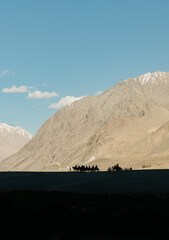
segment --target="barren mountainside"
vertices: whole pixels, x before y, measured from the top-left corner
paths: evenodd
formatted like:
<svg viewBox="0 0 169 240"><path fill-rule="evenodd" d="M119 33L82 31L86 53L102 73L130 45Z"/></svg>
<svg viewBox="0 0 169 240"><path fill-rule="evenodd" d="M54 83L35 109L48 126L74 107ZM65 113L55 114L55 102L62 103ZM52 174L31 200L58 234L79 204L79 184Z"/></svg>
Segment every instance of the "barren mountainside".
<svg viewBox="0 0 169 240"><path fill-rule="evenodd" d="M169 168L169 135L168 131L169 111L169 73L158 71L154 73L149 73L117 83L116 85L99 96L89 96L77 101L55 113L51 118L44 123L37 133L35 137L18 152L3 161L0 165L0 170L49 171L69 170L70 167L76 164L86 164L90 165L97 164L102 170L106 170L110 166L118 162L123 167L127 167L140 168L144 165L154 168Z"/></svg>

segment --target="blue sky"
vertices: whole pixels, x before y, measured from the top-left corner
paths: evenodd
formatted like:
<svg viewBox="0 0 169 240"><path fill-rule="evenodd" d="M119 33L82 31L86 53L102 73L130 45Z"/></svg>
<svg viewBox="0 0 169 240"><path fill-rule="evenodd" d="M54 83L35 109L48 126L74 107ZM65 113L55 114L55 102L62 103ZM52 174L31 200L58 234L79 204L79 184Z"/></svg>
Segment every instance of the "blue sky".
<svg viewBox="0 0 169 240"><path fill-rule="evenodd" d="M103 91L111 87L117 82L149 72L153 72L157 70L165 71L169 71L169 0L163 0L74 0L0 0L0 88L0 122L5 122L9 124L18 125L29 131L30 133L35 134L42 124L65 104L83 96L94 95L99 91Z"/></svg>

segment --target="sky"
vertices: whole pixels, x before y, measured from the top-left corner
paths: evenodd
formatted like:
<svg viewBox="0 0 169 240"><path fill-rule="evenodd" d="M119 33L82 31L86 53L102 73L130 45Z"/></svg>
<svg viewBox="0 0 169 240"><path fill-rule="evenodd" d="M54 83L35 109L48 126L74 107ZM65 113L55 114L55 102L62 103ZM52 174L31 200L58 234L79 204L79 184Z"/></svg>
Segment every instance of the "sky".
<svg viewBox="0 0 169 240"><path fill-rule="evenodd" d="M169 0L163 0L70 0L0 0L0 122L22 127L34 135L45 121L67 104L71 104L74 101L89 95L98 95L105 90L114 86L117 82L149 72L154 72L158 70L165 71L169 71Z"/></svg>

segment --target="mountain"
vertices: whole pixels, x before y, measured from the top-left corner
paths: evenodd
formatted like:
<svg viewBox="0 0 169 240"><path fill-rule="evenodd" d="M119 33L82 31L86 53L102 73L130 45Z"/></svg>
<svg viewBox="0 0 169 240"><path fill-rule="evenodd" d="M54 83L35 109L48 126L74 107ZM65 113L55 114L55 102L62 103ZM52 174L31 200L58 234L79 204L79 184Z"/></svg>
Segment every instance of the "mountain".
<svg viewBox="0 0 169 240"><path fill-rule="evenodd" d="M1 161L7 157L15 153L23 147L26 143L32 139L32 135L30 134L25 130L17 126L17 127L10 125L5 124L7 123L0 123L0 161Z"/></svg>
<svg viewBox="0 0 169 240"><path fill-rule="evenodd" d="M169 73L158 71L154 73L149 73L117 83L117 84L103 93L99 96L89 96L77 101L55 113L51 118L44 123L37 133L35 137L18 152L3 161L0 165L0 170L49 171L69 170L70 167L76 164L86 164L90 165L97 164L102 170L106 170L109 166L118 163L123 167L131 167L138 169L147 166L153 168L169 168L168 128L169 122Z"/></svg>

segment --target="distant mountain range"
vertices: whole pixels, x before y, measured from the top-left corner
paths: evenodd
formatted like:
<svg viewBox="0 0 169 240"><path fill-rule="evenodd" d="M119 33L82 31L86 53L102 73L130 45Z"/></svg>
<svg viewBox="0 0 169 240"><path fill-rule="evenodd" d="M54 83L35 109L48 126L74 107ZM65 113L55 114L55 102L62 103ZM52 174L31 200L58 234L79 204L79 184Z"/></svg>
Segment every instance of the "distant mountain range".
<svg viewBox="0 0 169 240"><path fill-rule="evenodd" d="M23 147L26 143L32 139L32 135L30 134L25 130L20 127L16 127L12 125L9 125L5 123L0 123L0 161L1 161L5 158L15 153Z"/></svg>
<svg viewBox="0 0 169 240"><path fill-rule="evenodd" d="M103 93L99 96L89 96L77 101L55 113L50 119L45 122L34 137L20 151L6 159L0 165L0 170L19 170L30 171L34 170L41 171L65 171L76 164L83 165L98 165L101 170L107 170L108 167L117 163L122 167L133 167L134 169L153 168L169 168L169 73L158 71L153 73L149 73L117 83L117 84Z"/></svg>

